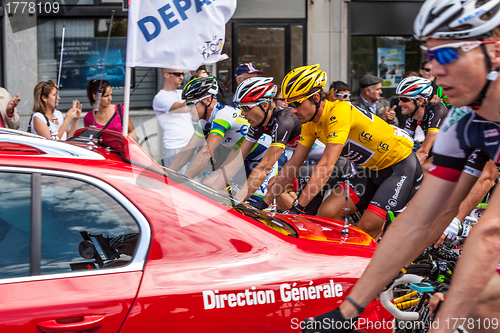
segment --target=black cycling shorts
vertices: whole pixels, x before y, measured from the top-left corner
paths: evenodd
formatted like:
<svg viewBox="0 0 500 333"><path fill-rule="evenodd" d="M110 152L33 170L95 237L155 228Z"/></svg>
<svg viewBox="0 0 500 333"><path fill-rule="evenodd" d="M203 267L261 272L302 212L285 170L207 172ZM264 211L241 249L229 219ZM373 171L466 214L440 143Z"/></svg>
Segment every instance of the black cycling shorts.
<svg viewBox="0 0 500 333"><path fill-rule="evenodd" d="M351 185L350 196L359 211L366 209L385 219L388 210L395 212L402 210L410 200L419 188L423 178L422 169L417 157L412 152L407 158L389 167L377 171L368 169L363 170L354 176L350 181Z"/></svg>

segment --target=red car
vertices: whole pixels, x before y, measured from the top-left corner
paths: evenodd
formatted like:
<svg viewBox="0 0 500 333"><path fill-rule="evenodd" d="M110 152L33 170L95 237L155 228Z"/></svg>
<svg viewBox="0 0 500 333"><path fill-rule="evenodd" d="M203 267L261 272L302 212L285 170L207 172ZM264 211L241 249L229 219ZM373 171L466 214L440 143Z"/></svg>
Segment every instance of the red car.
<svg viewBox="0 0 500 333"><path fill-rule="evenodd" d="M88 130L80 131L80 136L70 142L56 142L20 132L0 128L0 333L46 332L279 332L300 331L301 319L331 310L344 299L369 262L377 244L362 231L351 226L348 237L341 234L342 223L322 218L306 216L267 215L158 165L130 139L106 130L89 138ZM375 300L367 308L360 322L362 331L391 330L383 325L392 318Z"/></svg>

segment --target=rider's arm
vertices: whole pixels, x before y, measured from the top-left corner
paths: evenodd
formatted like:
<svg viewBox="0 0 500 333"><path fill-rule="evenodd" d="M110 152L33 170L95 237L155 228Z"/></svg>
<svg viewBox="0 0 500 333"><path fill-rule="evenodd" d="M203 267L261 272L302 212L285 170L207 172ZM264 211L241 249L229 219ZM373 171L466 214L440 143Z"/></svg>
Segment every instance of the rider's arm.
<svg viewBox="0 0 500 333"><path fill-rule="evenodd" d="M462 283L452 283L446 301L442 304L436 319L443 323L454 320L451 318L467 318L474 307L477 306L477 302L481 294L489 298L498 297L498 285L488 284L497 273L495 269L498 263L500 256L500 217L500 192L495 191L490 200L490 204L485 212L468 237L463 249L461 257L453 273L453 281L462 281ZM442 332L453 331L445 327L440 327ZM463 328L468 328L465 324ZM477 330L478 326L474 326Z"/></svg>
<svg viewBox="0 0 500 333"><path fill-rule="evenodd" d="M212 156L214 151L219 144L222 140L222 138L219 134L211 133L208 137L203 147L198 153L189 167L185 174L188 177L193 178L201 172L208 162Z"/></svg>
<svg viewBox="0 0 500 333"><path fill-rule="evenodd" d="M476 179L471 179L462 175L458 183L442 179L429 174L425 177L421 187L405 209L386 232L369 265L349 295L361 306L365 306L374 299L393 278L397 275L401 268L405 266L427 247L438 238L454 216L460 203L465 197ZM357 310L348 302L344 302L341 306L341 311L346 318L357 316ZM440 212L437 217L435 212Z"/></svg>
<svg viewBox="0 0 500 333"><path fill-rule="evenodd" d="M308 205L313 198L320 192L328 180L341 153L344 145L332 143L328 143L326 147L320 160L314 169L312 175L301 194L298 200L300 205L304 207Z"/></svg>
<svg viewBox="0 0 500 333"><path fill-rule="evenodd" d="M416 155L419 160L420 164L424 163L428 157L429 152L433 145L438 132L438 130L436 129L429 129L429 130L420 148L416 151Z"/></svg>
<svg viewBox="0 0 500 333"><path fill-rule="evenodd" d="M227 186L227 182L234 177L243 164L246 157L251 151L256 144L245 139L242 143L240 148L236 151L232 151L228 156L222 165L220 169L219 169L213 173L203 181L204 184L212 187L217 190L221 189L225 186Z"/></svg>
<svg viewBox="0 0 500 333"><path fill-rule="evenodd" d="M284 146L280 145L272 145L266 152L264 156L260 162L252 171L242 189L238 194L236 198L241 201L246 201L262 184L265 180L267 176L272 169L274 165L281 155L284 150Z"/></svg>
<svg viewBox="0 0 500 333"><path fill-rule="evenodd" d="M273 202L275 197L277 197L287 189L291 185L293 181L297 176L302 165L306 159L310 151L310 147L307 147L301 144L298 144L297 148L289 161L284 165L282 169L279 173L274 184L269 188L268 187L268 192L264 198L264 202L269 203Z"/></svg>
<svg viewBox="0 0 500 333"><path fill-rule="evenodd" d="M175 171L180 170L191 159L193 155L195 150L203 143L203 137L201 137L195 133L191 138L187 145L181 149L170 165L169 168Z"/></svg>

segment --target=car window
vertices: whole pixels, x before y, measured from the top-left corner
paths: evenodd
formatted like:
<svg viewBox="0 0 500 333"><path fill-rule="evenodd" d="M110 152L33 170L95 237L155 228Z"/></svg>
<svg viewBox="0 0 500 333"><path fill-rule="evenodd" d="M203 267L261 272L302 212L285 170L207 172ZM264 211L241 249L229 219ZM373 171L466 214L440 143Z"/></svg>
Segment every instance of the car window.
<svg viewBox="0 0 500 333"><path fill-rule="evenodd" d="M31 208L31 176L27 174L4 173L0 171L0 254L0 278L4 278L28 276L30 263L29 257L30 253L30 230Z"/></svg>
<svg viewBox="0 0 500 333"><path fill-rule="evenodd" d="M126 265L132 260L138 243L140 229L137 223L125 208L112 197L98 187L83 181L62 177L43 175L41 179L41 248L40 274L50 274L115 267ZM30 239L32 195L32 183L31 174L0 173L0 254L0 279L25 276L30 276Z"/></svg>
<svg viewBox="0 0 500 333"><path fill-rule="evenodd" d="M42 274L65 272L73 270L92 269L121 266L128 263L132 258L137 244L139 233L138 225L128 212L113 198L93 185L82 181L61 177L43 176L41 189L42 199L42 243L41 270ZM82 255L82 250L84 255L89 256L90 251L94 251L93 258L86 260Z"/></svg>

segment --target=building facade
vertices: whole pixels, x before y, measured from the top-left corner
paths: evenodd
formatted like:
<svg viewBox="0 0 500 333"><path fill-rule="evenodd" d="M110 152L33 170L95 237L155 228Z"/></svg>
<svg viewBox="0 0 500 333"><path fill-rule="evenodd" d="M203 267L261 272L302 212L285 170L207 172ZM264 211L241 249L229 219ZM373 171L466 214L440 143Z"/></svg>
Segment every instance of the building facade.
<svg viewBox="0 0 500 333"><path fill-rule="evenodd" d="M239 0L236 12L226 27L226 40L224 51L231 58L209 68L229 90L235 90L234 69L242 62L252 62L268 76L273 76L278 85L289 70L302 65L320 63L322 69L327 72L329 82L340 80L347 82L356 94L358 80L365 73L384 76L384 94L389 98L405 71L418 70L422 57L418 43L412 36L413 21L423 1L360 0ZM59 13L54 13L54 2L46 0L36 1L42 5L50 4L47 11L21 17L8 8L7 1L0 11L0 52L2 59L0 66L0 83L13 95L20 92L22 100L18 108L23 117L21 128L26 129L33 103L33 89L38 82L49 80L57 81L61 57L61 44L64 30L64 50L61 71L61 99L59 107L62 111L70 109L72 99L80 99L86 111L92 109L86 97L85 86L89 80L103 77L112 83L113 89L113 103L123 103L123 89L126 41L127 13L122 7L122 0L72 0L60 0ZM131 102L131 115L134 123L139 124L154 117L151 107L152 99L162 85L162 80L156 68L134 68ZM104 60L109 24L113 10L114 18L108 52ZM381 65L382 56L386 66Z"/></svg>

